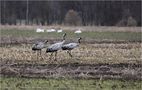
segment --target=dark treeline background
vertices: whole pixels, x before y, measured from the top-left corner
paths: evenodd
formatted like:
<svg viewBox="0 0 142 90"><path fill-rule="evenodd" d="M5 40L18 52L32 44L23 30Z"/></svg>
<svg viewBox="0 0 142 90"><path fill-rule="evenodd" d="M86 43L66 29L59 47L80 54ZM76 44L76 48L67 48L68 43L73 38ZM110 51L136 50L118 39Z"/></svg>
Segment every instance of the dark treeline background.
<svg viewBox="0 0 142 90"><path fill-rule="evenodd" d="M137 26L141 26L141 0L139 1L29 1L31 0L23 1L3 1L5 0L1 1L1 23L2 25L7 24L11 25L13 24L17 25L18 24L27 24L31 25L35 24L37 25L42 24L40 25L64 24L65 22L65 17L67 13L69 10L73 10L77 12L78 16L80 16L81 20L81 25L94 25L109 26L113 26L120 22L121 22L131 16L137 23Z"/></svg>

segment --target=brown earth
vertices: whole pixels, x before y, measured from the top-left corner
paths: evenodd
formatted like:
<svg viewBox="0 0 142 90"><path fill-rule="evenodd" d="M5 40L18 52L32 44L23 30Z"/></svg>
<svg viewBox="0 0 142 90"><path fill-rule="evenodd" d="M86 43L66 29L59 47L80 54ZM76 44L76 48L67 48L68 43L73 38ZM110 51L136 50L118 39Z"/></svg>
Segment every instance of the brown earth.
<svg viewBox="0 0 142 90"><path fill-rule="evenodd" d="M18 77L37 78L62 78L66 77L71 78L76 78L93 79L128 79L133 79L142 80L142 64L128 64L124 63L116 64L80 64L76 63L72 64L18 64L6 63L6 61L1 61L0 66L1 69L0 74L2 76L14 76Z"/></svg>
<svg viewBox="0 0 142 90"><path fill-rule="evenodd" d="M130 43L129 41L129 44L98 44L100 43L93 45L87 45L88 47L89 48L86 50L90 50L90 51L93 55L95 51L96 52L94 56L89 56L96 58L97 52L100 52L96 49L100 50L101 48L102 54L101 54L97 53L100 55L104 55L102 56L105 57L105 54L103 54L106 51L109 51L113 49L115 50L120 49L120 52L115 54L118 56L118 54L122 54L122 56L121 55L118 57L122 57L123 55L122 53L127 54L126 51L132 50L131 56L134 54L134 56L137 56L136 60L134 61L140 61L137 63L126 63L126 61L123 63L118 63L107 64L103 63L99 64L100 63L94 64L88 64L76 63L52 64L48 64L34 63L32 64L30 60L30 63L26 62L27 63L18 63L19 61L24 62L26 61L24 60L11 60L9 57L9 60L4 60L1 56L0 61L0 69L1 67L0 74L2 76L9 76L24 77L31 78L29 77L38 78L62 78L66 77L73 78L79 78L94 79L98 78L99 79L133 79L142 80L142 66L141 62L140 57L138 57L140 52L136 53L136 55L135 54L133 51L134 50L136 49L136 51L140 49L141 47L141 43ZM125 55L124 59L125 58L129 57L129 54L127 57ZM107 49L103 51L102 50L102 48ZM17 45L18 43L11 43ZM62 57L60 61L62 61L63 58ZM80 50L81 51L81 49L84 47L81 47ZM16 50L12 48L10 48L13 50ZM38 62L36 60L32 60L34 61ZM94 51L91 50L93 49L95 49ZM124 52L121 51L124 49ZM22 48L19 50L23 50ZM16 51L13 51L16 53L17 49ZM79 56L81 52L79 52ZM115 53L114 51L112 54ZM84 57L86 54L85 52ZM21 43L21 42L19 43L20 45ZM28 49L27 47L26 50ZM6 44L5 42L4 44ZM9 47L8 49L10 49ZM21 45L20 46L21 48ZM5 50L5 47L4 48ZM107 53L108 55L108 52ZM100 57L99 58L100 60Z"/></svg>

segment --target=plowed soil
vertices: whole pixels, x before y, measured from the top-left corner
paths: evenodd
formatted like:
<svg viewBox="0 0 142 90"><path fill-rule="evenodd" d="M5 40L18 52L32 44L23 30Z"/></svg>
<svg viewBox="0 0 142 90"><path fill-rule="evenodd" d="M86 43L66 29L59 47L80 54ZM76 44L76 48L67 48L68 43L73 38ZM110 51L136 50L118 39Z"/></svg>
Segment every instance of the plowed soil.
<svg viewBox="0 0 142 90"><path fill-rule="evenodd" d="M97 79L95 78L104 79L102 78L109 79L135 79L142 80L142 65L140 64L105 64L77 64L78 63L74 64L39 64L9 64L1 65L0 67L1 69L0 74L3 76L10 76L25 77L30 78L28 77L39 78L61 78L65 77L74 78L82 78L93 79L91 78Z"/></svg>

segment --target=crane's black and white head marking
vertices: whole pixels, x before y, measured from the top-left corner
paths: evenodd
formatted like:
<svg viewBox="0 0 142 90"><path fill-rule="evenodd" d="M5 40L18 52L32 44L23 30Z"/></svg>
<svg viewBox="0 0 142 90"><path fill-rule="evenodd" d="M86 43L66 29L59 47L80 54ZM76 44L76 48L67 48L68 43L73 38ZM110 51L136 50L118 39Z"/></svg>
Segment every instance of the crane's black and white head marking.
<svg viewBox="0 0 142 90"><path fill-rule="evenodd" d="M49 40L45 40L44 43L47 43L48 41Z"/></svg>

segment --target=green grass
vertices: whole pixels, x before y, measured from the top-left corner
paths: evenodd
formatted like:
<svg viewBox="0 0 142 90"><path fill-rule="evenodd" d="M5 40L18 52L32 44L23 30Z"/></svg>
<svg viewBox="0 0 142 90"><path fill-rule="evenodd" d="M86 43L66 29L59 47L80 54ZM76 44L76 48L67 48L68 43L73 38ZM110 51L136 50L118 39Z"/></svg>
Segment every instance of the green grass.
<svg viewBox="0 0 142 90"><path fill-rule="evenodd" d="M71 38L73 38L80 37L80 36L86 39L93 39L100 40L104 39L113 40L118 40L133 41L140 41L141 39L141 35L142 33L138 32L96 32L98 31L94 32L90 32L92 31L87 32L87 31L80 34L78 35L73 33L75 32L71 31L64 31L66 32L68 36L66 37ZM2 29L1 31L0 29L1 35L2 36L6 36L21 37L32 37L47 38L60 38L62 37L62 33L54 33L56 32L50 33L45 32L43 33L36 33L35 30L26 30L10 29Z"/></svg>
<svg viewBox="0 0 142 90"><path fill-rule="evenodd" d="M2 90L139 90L141 89L141 85L142 81L131 81L129 80L130 81L114 80L102 80L104 81L94 80L79 79L75 80L77 79L35 79L21 78L5 77L1 77L0 81L1 89Z"/></svg>

